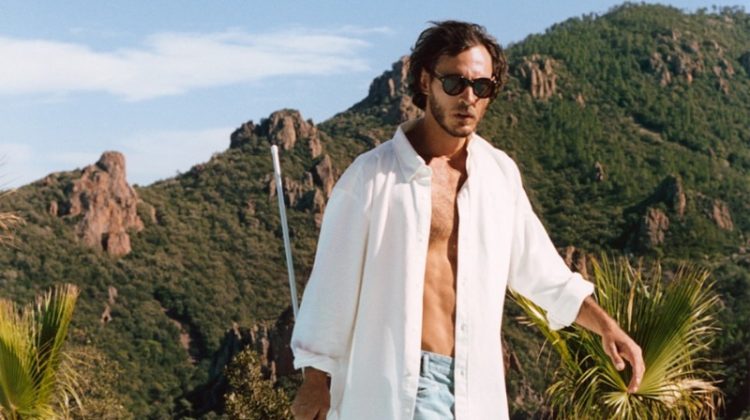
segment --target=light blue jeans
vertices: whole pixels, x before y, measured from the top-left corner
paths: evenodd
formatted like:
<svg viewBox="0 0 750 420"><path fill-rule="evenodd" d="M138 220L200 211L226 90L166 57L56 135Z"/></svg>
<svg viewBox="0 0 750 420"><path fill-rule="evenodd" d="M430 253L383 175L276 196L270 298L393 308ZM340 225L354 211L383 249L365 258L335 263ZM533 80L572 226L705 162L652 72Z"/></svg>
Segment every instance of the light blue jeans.
<svg viewBox="0 0 750 420"><path fill-rule="evenodd" d="M422 351L422 358L414 416L414 420L445 420L454 418L454 361L451 357L430 352Z"/></svg>

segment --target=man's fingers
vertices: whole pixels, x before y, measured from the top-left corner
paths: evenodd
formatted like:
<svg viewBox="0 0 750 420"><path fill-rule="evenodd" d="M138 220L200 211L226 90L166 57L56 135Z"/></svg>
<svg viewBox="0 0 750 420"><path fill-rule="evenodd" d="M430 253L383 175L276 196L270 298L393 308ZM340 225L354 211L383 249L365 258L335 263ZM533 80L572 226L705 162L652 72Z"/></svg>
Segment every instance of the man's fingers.
<svg viewBox="0 0 750 420"><path fill-rule="evenodd" d="M617 370L622 370L625 368L625 364L619 353L617 346L614 342L610 342L607 348L607 353L611 358Z"/></svg>
<svg viewBox="0 0 750 420"><path fill-rule="evenodd" d="M314 420L326 420L327 415L327 411L325 410L320 410Z"/></svg>
<svg viewBox="0 0 750 420"><path fill-rule="evenodd" d="M637 391L640 386L643 376L645 372L645 364L642 357L642 353L640 347L635 348L630 350L629 354L625 355L630 363L632 368L632 377L628 388L628 392L633 393Z"/></svg>

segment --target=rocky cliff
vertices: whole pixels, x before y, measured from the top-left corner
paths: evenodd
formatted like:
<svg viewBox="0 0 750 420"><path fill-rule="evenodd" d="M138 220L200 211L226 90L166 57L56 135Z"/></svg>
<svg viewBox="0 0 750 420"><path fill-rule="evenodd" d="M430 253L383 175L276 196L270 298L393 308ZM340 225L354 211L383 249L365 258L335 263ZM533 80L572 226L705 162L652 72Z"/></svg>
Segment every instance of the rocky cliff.
<svg viewBox="0 0 750 420"><path fill-rule="evenodd" d="M129 231L141 231L144 226L137 213L138 195L126 180L126 172L125 157L119 152L110 151L104 153L98 161L80 171L80 177L62 187L66 194L66 199L61 203L54 201L49 204L49 212L57 216L78 220L75 230L77 235L85 245L102 250L115 257L123 256L131 252ZM46 177L46 183L55 182L54 176Z"/></svg>
<svg viewBox="0 0 750 420"><path fill-rule="evenodd" d="M370 86L368 96L350 109L354 111L371 113L391 124L397 124L422 115L422 111L413 103L408 92L408 72L409 60L407 56L403 56L398 61L394 62L390 70L386 71L372 81Z"/></svg>

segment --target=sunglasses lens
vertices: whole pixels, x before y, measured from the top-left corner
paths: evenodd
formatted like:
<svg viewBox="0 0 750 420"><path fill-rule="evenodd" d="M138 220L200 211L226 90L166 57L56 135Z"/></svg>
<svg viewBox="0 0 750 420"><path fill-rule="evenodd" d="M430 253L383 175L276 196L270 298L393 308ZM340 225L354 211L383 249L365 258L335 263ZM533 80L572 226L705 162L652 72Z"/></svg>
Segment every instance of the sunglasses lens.
<svg viewBox="0 0 750 420"><path fill-rule="evenodd" d="M494 84L492 80L488 78L481 78L471 81L459 75L450 75L442 77L442 87L446 94L453 96L461 94L465 89L470 84L476 96L480 98L486 98L492 95L494 88Z"/></svg>
<svg viewBox="0 0 750 420"><path fill-rule="evenodd" d="M478 98L486 98L492 95L494 85L491 79L485 78L481 78L474 81L473 85L474 92Z"/></svg>
<svg viewBox="0 0 750 420"><path fill-rule="evenodd" d="M468 81L460 76L455 75L451 75L445 77L442 82L443 88L445 92L449 95L457 95L461 93L465 88Z"/></svg>

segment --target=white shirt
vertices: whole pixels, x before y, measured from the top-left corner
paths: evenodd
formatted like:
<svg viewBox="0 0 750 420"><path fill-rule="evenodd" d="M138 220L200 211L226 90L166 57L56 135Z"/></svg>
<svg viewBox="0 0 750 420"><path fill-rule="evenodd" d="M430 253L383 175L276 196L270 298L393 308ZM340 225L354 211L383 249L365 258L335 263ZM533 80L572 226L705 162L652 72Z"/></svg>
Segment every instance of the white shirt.
<svg viewBox="0 0 750 420"><path fill-rule="evenodd" d="M331 407L327 419L363 420L412 419L420 370L423 289L431 216L431 169L416 152L404 134L412 122L401 125L392 139L359 156L338 180L325 211L313 269L308 281L292 337L295 368L311 366L331 374ZM455 419L508 419L501 340L501 322L506 287L510 287L544 308L553 329L573 323L584 298L593 292L593 285L566 266L528 202L516 164L505 154L474 133L468 141L467 179L456 197L459 214L455 346Z"/></svg>

